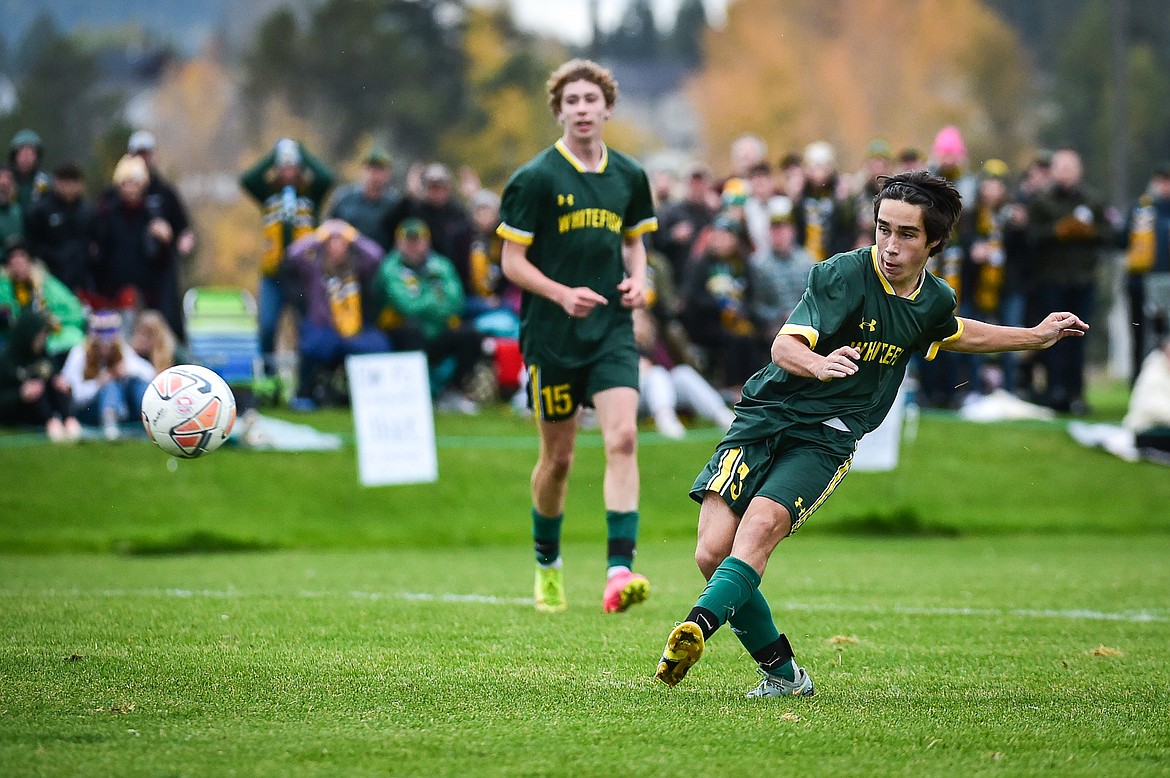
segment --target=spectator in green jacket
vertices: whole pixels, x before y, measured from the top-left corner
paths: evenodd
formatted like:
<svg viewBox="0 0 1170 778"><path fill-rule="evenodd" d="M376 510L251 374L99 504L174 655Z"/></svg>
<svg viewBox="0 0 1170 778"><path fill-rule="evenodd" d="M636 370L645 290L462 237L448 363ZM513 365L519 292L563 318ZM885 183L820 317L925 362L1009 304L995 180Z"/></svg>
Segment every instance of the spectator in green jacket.
<svg viewBox="0 0 1170 778"><path fill-rule="evenodd" d="M381 310L380 324L389 336L397 351L419 350L426 353L436 390L444 385L451 388L441 394L436 404L437 409L473 413L479 409L460 390L482 356L482 335L460 319L464 303L464 294L461 280L451 261L431 248L429 227L421 219L407 218L395 230L395 249L384 259L375 283L375 299ZM443 380L446 365L452 365L450 376Z"/></svg>
<svg viewBox="0 0 1170 778"><path fill-rule="evenodd" d="M29 310L20 315L13 327L9 340L0 351L0 426L32 425L43 426L46 434L53 442L73 442L79 439L82 430L78 420L71 415L69 385L59 371L56 361L45 352L45 345L51 329L51 322L45 314L36 310Z"/></svg>
<svg viewBox="0 0 1170 778"><path fill-rule="evenodd" d="M5 254L5 265L0 274L0 340L4 337L21 314L27 310L42 311L50 321L51 332L47 340L46 351L51 356L61 355L84 339L86 318L82 303L64 284L50 273L43 264L33 258L26 243L19 241L9 245Z"/></svg>

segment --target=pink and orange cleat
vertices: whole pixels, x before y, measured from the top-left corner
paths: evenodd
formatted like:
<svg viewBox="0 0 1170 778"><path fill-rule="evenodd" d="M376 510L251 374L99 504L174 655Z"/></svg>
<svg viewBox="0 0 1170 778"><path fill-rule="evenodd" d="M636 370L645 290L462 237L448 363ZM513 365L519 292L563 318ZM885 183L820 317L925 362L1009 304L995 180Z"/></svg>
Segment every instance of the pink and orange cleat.
<svg viewBox="0 0 1170 778"><path fill-rule="evenodd" d="M626 570L617 573L608 580L603 597L603 608L606 613L612 613L623 612L633 605L639 604L648 598L650 591L650 583L645 576Z"/></svg>

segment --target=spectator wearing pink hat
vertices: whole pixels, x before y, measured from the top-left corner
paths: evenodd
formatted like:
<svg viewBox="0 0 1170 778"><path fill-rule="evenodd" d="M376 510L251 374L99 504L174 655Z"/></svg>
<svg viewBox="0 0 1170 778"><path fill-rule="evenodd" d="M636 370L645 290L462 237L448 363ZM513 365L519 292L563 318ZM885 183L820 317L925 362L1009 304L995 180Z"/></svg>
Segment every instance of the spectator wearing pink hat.
<svg viewBox="0 0 1170 778"><path fill-rule="evenodd" d="M932 145L929 169L956 185L965 203L973 201L976 188L976 179L967 172L968 160L967 147L959 129L953 125L947 125L938 131Z"/></svg>

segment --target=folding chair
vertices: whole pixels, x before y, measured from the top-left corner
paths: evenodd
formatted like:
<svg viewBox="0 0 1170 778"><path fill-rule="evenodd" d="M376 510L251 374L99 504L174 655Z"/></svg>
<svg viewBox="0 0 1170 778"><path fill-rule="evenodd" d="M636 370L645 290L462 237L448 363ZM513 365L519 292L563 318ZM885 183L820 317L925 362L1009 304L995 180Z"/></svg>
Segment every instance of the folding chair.
<svg viewBox="0 0 1170 778"><path fill-rule="evenodd" d="M192 361L205 366L220 374L230 385L251 387L261 372L258 333L257 308L254 296L247 290L236 287L207 286L192 288L185 293L183 301L188 337L188 346Z"/></svg>

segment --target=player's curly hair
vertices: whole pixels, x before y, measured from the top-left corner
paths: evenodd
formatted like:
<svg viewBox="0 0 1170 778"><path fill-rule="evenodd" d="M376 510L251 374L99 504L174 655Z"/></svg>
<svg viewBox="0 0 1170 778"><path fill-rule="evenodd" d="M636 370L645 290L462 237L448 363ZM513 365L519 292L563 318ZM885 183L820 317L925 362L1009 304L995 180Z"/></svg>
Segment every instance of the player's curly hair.
<svg viewBox="0 0 1170 778"><path fill-rule="evenodd" d="M936 243L930 250L931 257L943 250L961 214L962 202L960 193L949 180L925 170L917 170L890 176L879 176L881 187L873 200L874 219L876 223L880 202L886 199L897 200L922 207L927 244Z"/></svg>
<svg viewBox="0 0 1170 778"><path fill-rule="evenodd" d="M551 74L546 84L550 107L555 117L559 114L565 85L574 81L583 80L597 85L602 91L606 106L611 108L615 105L618 94L618 84L609 70L591 60L578 58L570 60L559 67Z"/></svg>

